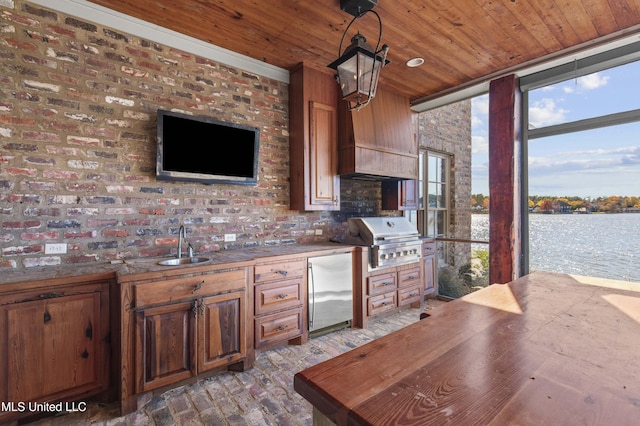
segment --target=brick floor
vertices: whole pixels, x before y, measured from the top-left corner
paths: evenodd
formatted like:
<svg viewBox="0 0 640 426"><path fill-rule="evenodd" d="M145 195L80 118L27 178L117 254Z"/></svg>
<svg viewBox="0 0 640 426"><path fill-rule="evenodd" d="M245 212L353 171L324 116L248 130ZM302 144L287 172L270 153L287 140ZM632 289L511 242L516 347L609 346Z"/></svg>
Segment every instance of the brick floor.
<svg viewBox="0 0 640 426"><path fill-rule="evenodd" d="M306 344L297 346L285 346L257 353L256 361L253 368L243 372L224 372L193 384L179 387L155 396L150 396L144 407L133 413L119 417L116 403L108 404L88 403L88 409L83 413L75 413L50 417L30 424L40 426L77 425L133 426L138 425L183 425L280 426L312 425L312 406L293 390L293 376L297 372L347 351L419 320L420 310L409 309L371 320L367 329L344 329L311 339ZM430 299L426 304L426 310L430 310L445 302Z"/></svg>

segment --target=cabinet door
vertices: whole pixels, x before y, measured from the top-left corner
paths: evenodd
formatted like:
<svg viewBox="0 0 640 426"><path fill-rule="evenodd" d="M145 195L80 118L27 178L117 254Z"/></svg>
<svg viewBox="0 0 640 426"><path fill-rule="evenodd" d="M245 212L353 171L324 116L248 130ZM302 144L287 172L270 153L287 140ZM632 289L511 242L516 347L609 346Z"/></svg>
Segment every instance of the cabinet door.
<svg viewBox="0 0 640 426"><path fill-rule="evenodd" d="M336 107L312 101L309 104L309 129L310 133L309 142L309 168L310 190L308 203L310 207L320 207L325 210L339 210L339 178L337 174L337 124Z"/></svg>
<svg viewBox="0 0 640 426"><path fill-rule="evenodd" d="M186 302L177 303L141 310L136 314L136 345L135 349L136 379L137 392L148 391L181 380L188 378L195 374L195 340L196 318L198 311L195 300Z"/></svg>
<svg viewBox="0 0 640 426"><path fill-rule="evenodd" d="M435 241L425 241L422 246L422 248L424 259L424 273L425 277L424 281L425 285L424 292L425 297L433 297L437 296L438 288L437 251L437 246Z"/></svg>
<svg viewBox="0 0 640 426"><path fill-rule="evenodd" d="M415 180L405 180L400 182L401 188L401 210L414 210L418 209L418 182Z"/></svg>
<svg viewBox="0 0 640 426"><path fill-rule="evenodd" d="M108 300L108 287L104 286L103 290L13 304L0 307L0 338L3 348L0 355L0 377L4 376L1 384L0 401L49 401L103 390L107 388L109 371L105 348L105 331L108 324L108 305L103 304L102 295ZM48 297L58 293L48 293Z"/></svg>
<svg viewBox="0 0 640 426"><path fill-rule="evenodd" d="M198 354L198 372L200 372L241 360L246 356L245 329L245 293L240 291L231 293L207 297L198 300L199 319Z"/></svg>
<svg viewBox="0 0 640 426"><path fill-rule="evenodd" d="M385 210L418 210L418 184L416 180L403 180L401 181L383 181L382 186L382 208Z"/></svg>
<svg viewBox="0 0 640 426"><path fill-rule="evenodd" d="M429 256L424 258L425 288L424 293L425 297L435 297L437 294L437 274L436 263L437 261L436 256Z"/></svg>

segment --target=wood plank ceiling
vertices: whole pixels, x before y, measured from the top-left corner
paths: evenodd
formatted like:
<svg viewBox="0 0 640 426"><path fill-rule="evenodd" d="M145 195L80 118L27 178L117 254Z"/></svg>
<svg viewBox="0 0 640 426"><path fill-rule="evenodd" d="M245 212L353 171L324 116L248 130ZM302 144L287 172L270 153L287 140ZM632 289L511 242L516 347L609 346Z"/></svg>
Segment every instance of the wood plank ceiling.
<svg viewBox="0 0 640 426"><path fill-rule="evenodd" d="M379 0L375 10L380 15L383 26L382 42L390 46L388 58L391 62L383 71L379 84L401 93L414 101L434 96L521 68L539 61L640 31L640 0ZM89 0L94 3L288 70L303 61L320 70L332 72L325 66L337 58L340 40L352 16L340 9L340 0L94 0ZM359 30L374 46L378 38L377 21L370 12L351 26L348 39ZM405 65L408 59L422 57L426 61L420 68L410 68Z"/></svg>

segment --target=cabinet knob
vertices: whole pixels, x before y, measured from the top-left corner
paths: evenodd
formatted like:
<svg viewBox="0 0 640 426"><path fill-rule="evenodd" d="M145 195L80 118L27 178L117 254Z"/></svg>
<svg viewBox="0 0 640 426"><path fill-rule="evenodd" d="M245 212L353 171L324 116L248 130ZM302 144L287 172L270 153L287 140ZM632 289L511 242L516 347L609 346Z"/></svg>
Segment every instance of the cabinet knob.
<svg viewBox="0 0 640 426"><path fill-rule="evenodd" d="M286 277L288 274L289 273L285 270L276 270L278 271L274 271L278 274L283 275L281 276Z"/></svg>
<svg viewBox="0 0 640 426"><path fill-rule="evenodd" d="M282 299L286 299L288 296L288 294L278 294L280 295L276 296L276 298L282 300Z"/></svg>

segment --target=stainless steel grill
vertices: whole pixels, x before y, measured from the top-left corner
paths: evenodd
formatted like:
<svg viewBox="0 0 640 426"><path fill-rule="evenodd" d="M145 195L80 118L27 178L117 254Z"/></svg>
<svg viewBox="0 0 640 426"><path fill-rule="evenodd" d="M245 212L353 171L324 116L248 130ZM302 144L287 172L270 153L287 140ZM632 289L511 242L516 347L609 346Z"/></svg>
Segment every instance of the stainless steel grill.
<svg viewBox="0 0 640 426"><path fill-rule="evenodd" d="M370 217L366 218L348 218L348 227L345 237L345 243L355 245L370 246L369 269L389 267L416 262L422 257L421 243L417 229L404 217Z"/></svg>

